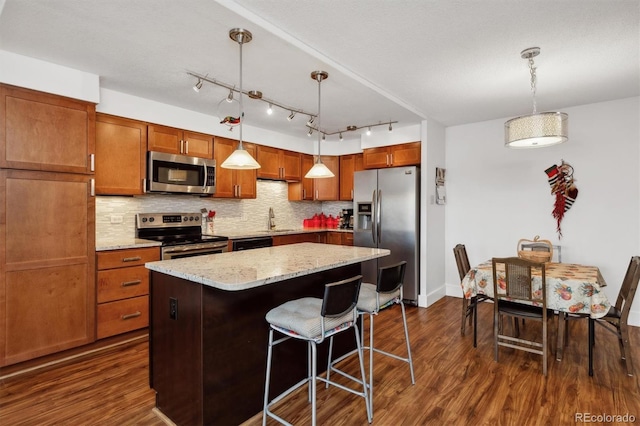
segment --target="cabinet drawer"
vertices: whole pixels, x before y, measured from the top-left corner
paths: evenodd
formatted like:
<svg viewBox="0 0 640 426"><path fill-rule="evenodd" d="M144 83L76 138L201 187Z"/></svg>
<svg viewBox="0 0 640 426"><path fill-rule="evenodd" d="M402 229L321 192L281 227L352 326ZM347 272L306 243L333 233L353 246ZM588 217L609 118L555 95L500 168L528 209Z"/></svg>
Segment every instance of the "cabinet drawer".
<svg viewBox="0 0 640 426"><path fill-rule="evenodd" d="M97 290L97 302L100 303L112 301L120 299L130 298L149 294L149 271L143 266L136 266L134 267L113 269L109 270L98 271Z"/></svg>
<svg viewBox="0 0 640 426"><path fill-rule="evenodd" d="M151 247L147 248L132 249L118 250L112 250L97 253L97 269L100 270L125 267L143 265L147 262L159 260L160 258L160 251L159 247Z"/></svg>
<svg viewBox="0 0 640 426"><path fill-rule="evenodd" d="M147 327L149 323L149 296L141 296L134 298L99 304L97 310L97 338L99 339L123 333L141 328Z"/></svg>
<svg viewBox="0 0 640 426"><path fill-rule="evenodd" d="M342 233L342 239L341 241L342 245L354 246L354 237L353 233Z"/></svg>

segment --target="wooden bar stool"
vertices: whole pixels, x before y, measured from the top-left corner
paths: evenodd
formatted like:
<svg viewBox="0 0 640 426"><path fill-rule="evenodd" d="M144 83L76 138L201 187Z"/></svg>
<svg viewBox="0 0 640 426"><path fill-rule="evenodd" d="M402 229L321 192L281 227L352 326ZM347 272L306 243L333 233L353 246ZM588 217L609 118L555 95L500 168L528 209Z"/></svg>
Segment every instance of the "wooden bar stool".
<svg viewBox="0 0 640 426"><path fill-rule="evenodd" d="M369 333L369 345L361 349L369 349L369 409L373 417L373 353L376 352L410 364L411 383L415 385L415 380L404 304L402 288L407 262L403 261L396 264L379 268L376 286L365 282L361 286L357 306L358 314L362 316L368 315L370 328ZM375 348L373 344L374 328L374 316L383 310L395 304L400 304L404 328L404 332L407 349L407 358ZM327 374L328 380L332 371L352 379L354 378L334 366L356 352L352 351L332 361L332 348L330 344Z"/></svg>
<svg viewBox="0 0 640 426"><path fill-rule="evenodd" d="M361 285L362 275L326 285L323 299L307 297L287 302L269 311L265 317L270 326L263 411L263 426L268 416L284 424L291 424L270 411L270 407L284 398L303 385L309 382L309 399L312 405L312 425L316 425L316 381L319 380L336 386L364 398L369 424L372 421L366 383L360 338L358 330L356 305ZM360 363L361 379L351 378L362 386L362 392L331 381L326 378L317 376L317 345L328 338L332 348L333 336L349 329L353 329ZM269 388L273 347L292 338L308 342L308 376L273 399L269 401ZM282 333L284 336L274 342L274 332Z"/></svg>

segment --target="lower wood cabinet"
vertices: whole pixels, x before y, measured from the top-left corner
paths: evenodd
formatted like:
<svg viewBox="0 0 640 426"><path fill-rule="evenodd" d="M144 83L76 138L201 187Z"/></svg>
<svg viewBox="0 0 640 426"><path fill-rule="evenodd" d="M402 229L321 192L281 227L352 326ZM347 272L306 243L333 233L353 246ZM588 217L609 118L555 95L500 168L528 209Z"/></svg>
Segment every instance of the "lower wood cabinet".
<svg viewBox="0 0 640 426"><path fill-rule="evenodd" d="M326 233L326 243L329 244L342 245L346 245L353 246L353 233L349 232L334 232L330 231Z"/></svg>
<svg viewBox="0 0 640 426"><path fill-rule="evenodd" d="M160 250L157 246L148 248L128 249L97 252L97 338L99 339L146 327L149 323L149 271L144 267L144 263L160 259Z"/></svg>
<svg viewBox="0 0 640 426"><path fill-rule="evenodd" d="M273 246L292 244L300 243L304 242L321 243L326 243L326 232L309 232L307 233L293 234L285 235L281 235L273 236Z"/></svg>

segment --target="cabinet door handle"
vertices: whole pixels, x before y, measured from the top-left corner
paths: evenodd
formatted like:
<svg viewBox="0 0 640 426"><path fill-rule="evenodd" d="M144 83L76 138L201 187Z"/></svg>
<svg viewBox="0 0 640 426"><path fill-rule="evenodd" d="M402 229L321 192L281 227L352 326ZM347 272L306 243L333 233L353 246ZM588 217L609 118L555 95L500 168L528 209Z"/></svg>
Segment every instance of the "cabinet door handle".
<svg viewBox="0 0 640 426"><path fill-rule="evenodd" d="M126 320L135 318L141 316L141 312L137 311L135 313L127 314L122 315L121 318L122 320Z"/></svg>
<svg viewBox="0 0 640 426"><path fill-rule="evenodd" d="M188 144L188 140L186 140L185 143L185 154L188 154L189 152Z"/></svg>
<svg viewBox="0 0 640 426"><path fill-rule="evenodd" d="M96 194L95 189L95 179L91 178L93 179L90 179L90 195L91 197L95 197Z"/></svg>
<svg viewBox="0 0 640 426"><path fill-rule="evenodd" d="M390 154L390 165L393 165L393 154Z"/></svg>
<svg viewBox="0 0 640 426"><path fill-rule="evenodd" d="M180 154L183 154L184 153L183 148L184 150L184 140L181 139L180 141L180 145L179 150Z"/></svg>
<svg viewBox="0 0 640 426"><path fill-rule="evenodd" d="M90 171L94 172L95 170L95 154L90 154Z"/></svg>
<svg viewBox="0 0 640 426"><path fill-rule="evenodd" d="M128 262L137 261L141 260L141 256L136 256L132 257L127 257L122 259L122 262Z"/></svg>
<svg viewBox="0 0 640 426"><path fill-rule="evenodd" d="M306 200L306 189L303 189L302 196L303 201L305 198Z"/></svg>
<svg viewBox="0 0 640 426"><path fill-rule="evenodd" d="M121 285L122 287L126 287L136 285L141 284L142 281L140 280L134 280L130 281L122 282Z"/></svg>
<svg viewBox="0 0 640 426"><path fill-rule="evenodd" d="M355 198L354 197L354 191L355 190L351 189L351 199Z"/></svg>
<svg viewBox="0 0 640 426"><path fill-rule="evenodd" d="M237 185L238 191L238 198L242 197L241 196L241 185Z"/></svg>
<svg viewBox="0 0 640 426"><path fill-rule="evenodd" d="M317 189L316 191L315 189L315 197L316 201L318 198L318 194L319 194Z"/></svg>

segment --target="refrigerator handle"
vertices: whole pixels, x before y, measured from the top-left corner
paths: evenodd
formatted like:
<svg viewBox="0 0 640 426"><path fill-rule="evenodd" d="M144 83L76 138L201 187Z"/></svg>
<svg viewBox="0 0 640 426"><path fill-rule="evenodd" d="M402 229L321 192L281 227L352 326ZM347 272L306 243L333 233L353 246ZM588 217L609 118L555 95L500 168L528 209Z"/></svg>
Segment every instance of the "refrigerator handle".
<svg viewBox="0 0 640 426"><path fill-rule="evenodd" d="M381 219L382 214L381 209L381 202L382 194L381 190L378 190L378 198L377 203L378 201L377 210L377 225L378 243L381 244L382 242L381 237L382 233L381 222L382 217Z"/></svg>
<svg viewBox="0 0 640 426"><path fill-rule="evenodd" d="M377 199L376 194L376 190L373 191L372 200L372 207L371 226L373 243L375 244L377 243L376 238L377 229L376 222Z"/></svg>

